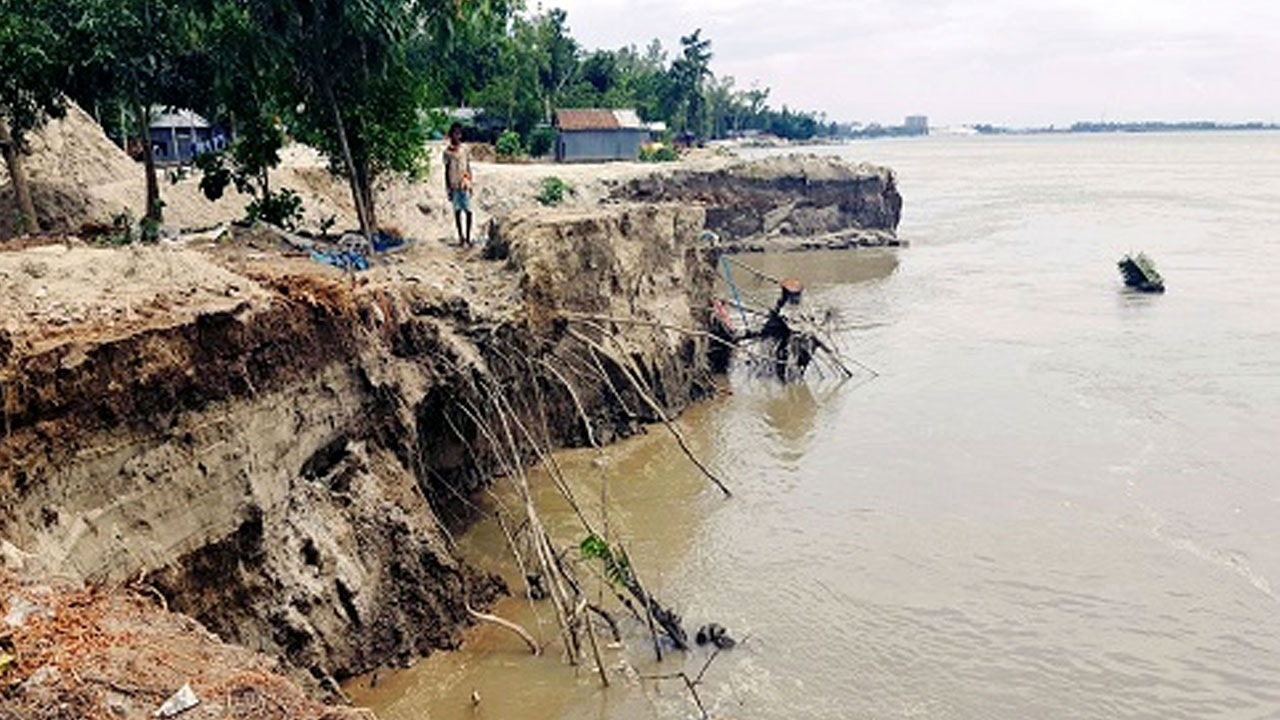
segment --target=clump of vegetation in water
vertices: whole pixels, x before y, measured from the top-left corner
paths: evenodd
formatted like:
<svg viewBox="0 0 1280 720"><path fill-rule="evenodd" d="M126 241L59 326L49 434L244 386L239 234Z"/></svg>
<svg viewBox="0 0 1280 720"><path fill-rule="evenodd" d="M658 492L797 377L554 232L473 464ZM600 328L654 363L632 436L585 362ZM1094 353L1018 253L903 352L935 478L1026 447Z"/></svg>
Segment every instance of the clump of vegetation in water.
<svg viewBox="0 0 1280 720"><path fill-rule="evenodd" d="M556 176L548 176L543 179L536 200L541 204L547 206L561 205L567 195L573 194L574 190L570 184Z"/></svg>

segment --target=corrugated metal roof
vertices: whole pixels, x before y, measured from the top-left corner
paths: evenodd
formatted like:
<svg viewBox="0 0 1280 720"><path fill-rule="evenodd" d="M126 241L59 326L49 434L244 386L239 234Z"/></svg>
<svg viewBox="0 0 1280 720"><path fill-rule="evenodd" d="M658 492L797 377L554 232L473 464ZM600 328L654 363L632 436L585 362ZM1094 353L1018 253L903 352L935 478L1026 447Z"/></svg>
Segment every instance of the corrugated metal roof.
<svg viewBox="0 0 1280 720"><path fill-rule="evenodd" d="M556 112L556 127L567 131L637 129L645 129L646 125L640 118L634 109L561 109Z"/></svg>
<svg viewBox="0 0 1280 720"><path fill-rule="evenodd" d="M199 128L207 128L211 125L202 117L193 111L181 108L159 108L153 107L150 125L151 128L188 128L192 127Z"/></svg>
<svg viewBox="0 0 1280 720"><path fill-rule="evenodd" d="M620 125L613 111L605 109L561 109L556 112L556 126L562 130L574 131L579 130L592 130L619 129Z"/></svg>

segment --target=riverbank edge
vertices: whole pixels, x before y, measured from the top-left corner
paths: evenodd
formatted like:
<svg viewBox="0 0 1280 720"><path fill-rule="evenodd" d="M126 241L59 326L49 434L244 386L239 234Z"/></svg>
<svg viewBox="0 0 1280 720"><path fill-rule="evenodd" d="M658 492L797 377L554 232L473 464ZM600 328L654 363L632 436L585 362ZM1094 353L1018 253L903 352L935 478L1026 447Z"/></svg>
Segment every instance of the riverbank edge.
<svg viewBox="0 0 1280 720"><path fill-rule="evenodd" d="M512 358L559 362L575 350L565 313L602 318L590 332L620 344L634 360L664 415L672 415L713 392L705 338L603 320L674 321L696 330L705 327L715 273L704 231L731 217L711 197L615 201L601 208L518 211L498 224L507 258L498 264L469 259L464 266L483 269L459 289L429 283L433 252L355 280L280 256L238 263L236 252L162 248L140 253L226 269L243 300L159 314L159 322L129 330L55 326L50 339L4 337L6 437L0 446L6 501L0 529L11 565L31 576L63 574L104 588L128 582L157 591L167 605L242 646L282 659L311 690L337 694L336 680L456 645L457 628L470 622L467 605L486 606L502 588L459 563L449 537L469 523L466 499L500 471L499 456L475 423L468 430L458 408L481 406L486 385L502 386L521 401L528 425L543 422L550 447L582 446L587 438L576 407L580 401L599 440L609 442L659 419L636 394L605 375L571 392ZM763 224L776 195L792 196L783 215L794 218L805 188L832 189L842 180L802 181L775 170L757 187L723 195ZM25 273L48 249L11 263ZM845 187L848 198L866 198L856 183ZM842 208L858 209L862 201L841 200ZM480 303L481 297L506 297L506 302Z"/></svg>

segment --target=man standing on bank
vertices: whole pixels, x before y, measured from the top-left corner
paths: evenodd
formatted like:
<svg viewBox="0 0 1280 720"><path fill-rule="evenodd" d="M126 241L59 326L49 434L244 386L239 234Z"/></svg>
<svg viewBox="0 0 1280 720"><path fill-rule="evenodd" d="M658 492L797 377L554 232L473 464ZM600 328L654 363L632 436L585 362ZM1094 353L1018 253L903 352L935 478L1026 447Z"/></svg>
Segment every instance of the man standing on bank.
<svg viewBox="0 0 1280 720"><path fill-rule="evenodd" d="M472 217L471 205L472 179L468 149L462 144L463 127L460 123L454 122L448 132L449 143L444 152L444 158L446 191L452 205L460 246L466 247L471 245ZM463 219L465 213L465 233Z"/></svg>

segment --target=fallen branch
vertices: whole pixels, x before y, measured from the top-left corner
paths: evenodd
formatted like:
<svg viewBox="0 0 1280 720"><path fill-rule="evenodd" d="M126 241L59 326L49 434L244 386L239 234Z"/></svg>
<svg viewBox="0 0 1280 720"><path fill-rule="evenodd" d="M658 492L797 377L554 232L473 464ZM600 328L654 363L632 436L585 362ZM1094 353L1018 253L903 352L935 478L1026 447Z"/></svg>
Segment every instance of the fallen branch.
<svg viewBox="0 0 1280 720"><path fill-rule="evenodd" d="M721 652L718 647L707 660L694 678L690 678L686 672L682 672L661 675L641 676L642 679L654 680L681 679L691 695L701 714L702 720L709 720L709 715L702 702L696 687L701 684L708 669Z"/></svg>
<svg viewBox="0 0 1280 720"><path fill-rule="evenodd" d="M535 656L540 655L541 650L531 634L521 626L513 622L492 614L479 612L470 606L469 602L464 602L465 609L473 618L503 627L519 636L527 645Z"/></svg>
<svg viewBox="0 0 1280 720"><path fill-rule="evenodd" d="M701 472L719 488L726 497L732 497L732 491L696 457L688 445L682 433L674 425L659 405L644 389L629 367L612 352L578 331L570 328L568 333L594 350L608 358L620 368L639 396L650 408L670 432L685 455Z"/></svg>

